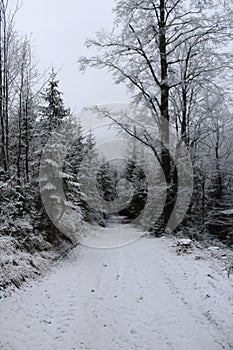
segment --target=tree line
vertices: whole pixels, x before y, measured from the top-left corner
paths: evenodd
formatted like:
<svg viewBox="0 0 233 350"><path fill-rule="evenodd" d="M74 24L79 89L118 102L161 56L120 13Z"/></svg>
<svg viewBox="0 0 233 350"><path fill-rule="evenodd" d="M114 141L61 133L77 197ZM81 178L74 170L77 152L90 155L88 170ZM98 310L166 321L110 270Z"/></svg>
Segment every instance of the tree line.
<svg viewBox="0 0 233 350"><path fill-rule="evenodd" d="M179 183L176 166L169 152L171 130L175 130L178 138L185 144L191 155L194 173L194 186L193 197L185 221L192 227L198 227L197 231L203 233L217 212L232 208L232 57L231 47L233 31L232 23L233 9L231 1L212 0L208 1L202 0L195 1L179 0L117 0L113 11L115 16L114 26L111 31L102 30L92 39L87 40L86 45L97 50L98 54L93 56L79 58L80 68L83 72L89 67L107 70L117 84L123 84L127 86L132 97L132 102L139 106L144 106L150 110L150 118L144 118L144 124L159 128L161 142L156 142L156 136L145 127L142 133L143 117L139 120L134 120L135 127L132 131L132 118L113 115L102 109L98 112L106 116L119 125L126 134L151 149L161 165L167 184L166 200L161 218L164 228L168 225L175 206ZM232 225L229 224L231 233L229 239L232 244Z"/></svg>
<svg viewBox="0 0 233 350"><path fill-rule="evenodd" d="M0 120L0 229L0 235L6 235L14 237L23 246L33 251L40 238L41 242L45 239L52 243L56 240L56 236L59 232L49 218L44 209L41 199L39 181L40 162L44 147L52 134L56 133L57 129L65 120L75 118L70 109L65 107L56 72L52 69L48 75L38 71L36 59L33 54L33 48L28 37L20 35L15 28L14 20L19 9L17 6L14 11L10 10L8 1L1 0L0 5ZM79 136L71 148L66 158L62 175L66 197L66 202L80 212L81 216L87 220L95 220L99 222L103 219L101 214L94 210L90 211L82 197L78 183L78 173L79 165L87 153L94 152L95 140L92 131L84 135L81 124L79 123ZM41 190L45 189L49 192L52 199L51 205L55 207L60 205L61 199L56 194L56 189L50 187L50 178L54 175L52 166L51 173L42 182ZM55 147L51 152L58 152Z"/></svg>
<svg viewBox="0 0 233 350"><path fill-rule="evenodd" d="M114 29L110 32L98 32L96 38L87 41L87 46L98 48L98 55L91 57L83 57L79 59L81 71L91 67L108 70L117 84L124 84L128 87L134 105L146 107L151 113L146 119L134 120L135 126L132 130L132 120L107 113L108 117L121 128L126 136L146 146L152 151L162 168L166 184L166 200L161 217L151 228L152 233L163 234L175 206L179 184L176 165L169 151L172 129L187 148L192 158L194 187L192 199L185 218L177 230L185 229L191 237L202 238L212 230L217 234L217 228L210 224L221 219L221 212L230 212L233 206L232 183L232 93L231 89L232 69L232 54L230 48L232 36L232 5L230 1L139 0L117 0L114 8L115 18ZM0 208L0 234L16 236L22 244L30 244L30 237L41 234L53 242L56 230L43 209L38 182L40 161L43 149L48 139L67 118L73 118L70 109L65 107L56 74L53 70L47 79L38 71L31 44L27 36L21 37L13 24L18 8L11 12L7 1L1 0L0 5ZM138 154L137 147L129 150L129 160L122 166L116 166L101 158L95 148L95 137L91 131L84 136L80 122L79 136L67 155L61 176L66 194L66 206L78 211L84 220L105 224L106 214L91 207L87 198L82 192L79 185L79 169L82 162L82 181L88 187L88 166L102 163L96 179L98 191L108 203L117 198L116 186L120 178L125 178L134 185L134 194L130 205L119 213L133 220L143 210L148 196L147 180L140 166L144 159L143 154ZM49 177L42 180L42 190L48 191L52 199L51 206L62 208L61 199L56 193L56 188L52 188ZM220 225L224 232L223 239L232 245L232 225L227 221L226 226ZM158 128L161 137L159 142L151 131ZM59 152L56 148L50 152ZM84 160L88 162L86 170ZM91 192L85 195L92 197Z"/></svg>

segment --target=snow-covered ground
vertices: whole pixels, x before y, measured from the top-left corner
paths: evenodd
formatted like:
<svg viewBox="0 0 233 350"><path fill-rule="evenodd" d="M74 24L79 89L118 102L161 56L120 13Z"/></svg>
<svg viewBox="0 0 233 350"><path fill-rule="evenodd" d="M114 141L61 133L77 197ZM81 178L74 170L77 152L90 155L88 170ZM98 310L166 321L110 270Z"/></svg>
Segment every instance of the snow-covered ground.
<svg viewBox="0 0 233 350"><path fill-rule="evenodd" d="M47 270L50 266L51 262L63 255L74 246L71 243L57 236L53 245L51 244L41 236L33 235L30 239L30 253L23 248L15 238L6 235L4 236L0 236L0 298L4 295L8 295L11 289L15 287L19 288L25 280L36 276L45 274Z"/></svg>
<svg viewBox="0 0 233 350"><path fill-rule="evenodd" d="M222 251L214 248L207 250L195 246L184 253L179 248L177 253L176 240L171 238L157 238L143 237L121 248L109 249L99 249L82 246L76 247L65 260L57 263L44 278L29 283L9 297L0 299L0 350L7 350L125 350L137 349L148 350L208 350L233 349L233 277L231 273L228 279L225 261L212 256L217 253L221 259ZM105 233L113 234L115 227L106 229ZM127 230L133 234L135 228L128 226Z"/></svg>

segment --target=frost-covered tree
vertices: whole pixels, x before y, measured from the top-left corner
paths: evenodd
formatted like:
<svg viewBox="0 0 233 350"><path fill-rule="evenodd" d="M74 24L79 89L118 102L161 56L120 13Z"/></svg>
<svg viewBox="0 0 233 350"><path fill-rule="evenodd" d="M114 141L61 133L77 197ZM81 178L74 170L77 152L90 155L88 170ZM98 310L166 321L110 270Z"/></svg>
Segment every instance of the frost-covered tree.
<svg viewBox="0 0 233 350"><path fill-rule="evenodd" d="M61 181L66 175L60 168L61 155L63 151L63 147L66 142L66 135L60 131L59 127L64 120L70 115L70 110L65 108L61 93L58 88L59 82L56 78L56 74L52 70L48 84L42 96L45 104L41 109L41 113L39 126L40 130L40 140L42 151L45 155L40 165L40 173L43 174L43 177L40 176L40 191L45 194L50 212L50 217L54 217L54 221L59 221L65 212L67 204L61 196ZM51 223L50 232L52 236L55 228L54 223ZM52 140L53 141L46 144L48 140Z"/></svg>
<svg viewBox="0 0 233 350"><path fill-rule="evenodd" d="M57 74L52 70L47 86L44 93L43 92L42 96L44 103L41 109L41 117L40 115L41 122L41 126L44 134L47 139L51 133L60 125L64 118L70 115L70 109L65 108L63 100L62 94L59 90L59 82L56 77Z"/></svg>
<svg viewBox="0 0 233 350"><path fill-rule="evenodd" d="M85 136L84 141L82 163L81 161L78 177L80 185L81 197L81 204L83 215L85 220L90 221L88 220L93 220L96 214L96 208L98 212L98 209L95 205L94 199L96 198L94 193L95 189L95 173L99 165L99 158L98 153L96 149L96 142L95 137L91 129Z"/></svg>
<svg viewBox="0 0 233 350"><path fill-rule="evenodd" d="M117 171L114 165L102 158L101 162L101 166L98 172L96 177L97 185L97 189L104 200L108 202L115 200L117 197L116 187L118 178L117 173Z"/></svg>
<svg viewBox="0 0 233 350"><path fill-rule="evenodd" d="M194 167L194 189L192 210L195 221L200 223L205 230L205 225L217 212L231 208L233 205L233 198L231 194L232 170L232 158L233 154L232 133L232 114L229 109L229 106L222 96L216 95L211 96L206 94L202 106L204 111L203 116L195 130L195 144L192 148L192 155ZM202 220L198 220L201 216Z"/></svg>
<svg viewBox="0 0 233 350"><path fill-rule="evenodd" d="M133 195L130 202L127 207L123 209L120 213L121 215L125 215L126 216L131 220L137 218L138 216L143 210L146 203L147 195L147 182L146 177L143 171L143 170L137 162L136 160L128 160L124 172L124 178L131 183L133 190Z"/></svg>
<svg viewBox="0 0 233 350"><path fill-rule="evenodd" d="M109 70L117 84L125 83L133 95L132 101L137 104L141 104L149 108L151 113L150 120L145 122L150 126L159 128L162 143L155 142L155 137L145 128L144 132L140 132L144 121L140 119L140 129L133 130L126 127L126 123L109 113L108 117L119 124L127 133L152 149L163 170L167 185L167 197L164 209L164 215L165 223L168 223L175 204L178 187L177 171L168 150L170 142L170 125L174 126L178 135L186 145L190 145L190 127L193 122L197 123L201 115L196 105L203 91L216 83L217 79L225 85L228 77L228 70L232 57L229 46L232 38L232 1L222 1L146 0L118 0L114 8L115 20L114 27L111 32L102 31L98 32L96 38L87 41L87 46L98 50L98 55L88 58L84 57L80 58L81 71L91 67Z"/></svg>
<svg viewBox="0 0 233 350"><path fill-rule="evenodd" d="M26 222L30 227L30 221L34 219L35 210L34 199L35 189L32 185L31 181L34 158L34 143L35 123L37 111L36 104L36 98L39 84L39 77L34 59L32 55L31 43L26 37L22 37L15 29L14 19L18 10L17 6L12 12L8 1L1 0L0 3L0 171L1 197L0 212L1 214L0 227L6 227L6 231L23 239L26 234L21 226Z"/></svg>
<svg viewBox="0 0 233 350"><path fill-rule="evenodd" d="M75 141L70 147L64 163L64 172L66 173L66 177L63 179L64 189L67 199L73 203L76 208L81 205L81 194L79 180L79 173L80 165L83 159L84 155L85 142L82 129L81 122L77 125L77 123L75 120L74 127L76 131L76 136Z"/></svg>

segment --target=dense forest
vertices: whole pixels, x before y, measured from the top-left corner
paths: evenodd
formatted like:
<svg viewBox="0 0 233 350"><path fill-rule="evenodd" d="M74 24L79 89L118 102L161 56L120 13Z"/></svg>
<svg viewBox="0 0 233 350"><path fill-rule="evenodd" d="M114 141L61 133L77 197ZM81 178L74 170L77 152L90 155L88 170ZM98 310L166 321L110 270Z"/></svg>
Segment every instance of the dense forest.
<svg viewBox="0 0 233 350"><path fill-rule="evenodd" d="M105 159L95 148L95 136L92 131L84 133L80 121L78 136L67 154L63 171L58 175L62 180L66 196L66 203L57 195L51 179L54 175L54 166L48 159L51 169L50 176L39 180L40 160L45 146L51 135L61 138L59 127L64 121L78 119L64 104L56 72L52 70L49 74L39 73L31 42L27 36L23 37L18 33L14 23L19 9L10 12L7 1L1 0L0 5L0 211L0 237L17 243L19 248L31 253L45 248L46 244L55 245L72 238L61 233L47 215L41 199L41 193L45 189L51 196L51 207L67 206L79 213L82 220L105 225L108 215L99 208L90 207L87 196L91 197L93 193L84 194L79 185L79 168L84 158L92 167L101 164L96 179L98 192L109 204L117 198L116 186L120 179L126 179L133 185L134 191L131 203L116 214L126 216L129 221L135 219L145 207L148 196L147 180L141 164L145 157L137 151L137 143L142 144L151 150L161 166L166 182L166 199L163 211L157 222L152 223L148 231L157 236L165 233L175 206L179 184L176 165L169 151L170 130L173 129L190 154L193 174L193 190L191 202L183 220L173 233L184 231L189 237L197 239L218 238L229 245L233 245L233 210L232 176L233 170L232 68L232 1L184 1L120 0L116 2L114 31L110 32L98 32L96 37L87 41L87 46L99 50L96 56L79 58L80 69L85 70L90 67L108 70L117 84L124 84L128 87L134 106L147 108L150 112L149 118L138 122L135 117L133 130L131 117L113 115L102 108L97 111L116 124L126 139L132 139L136 146L129 148L128 160L120 165ZM156 125L161 137L158 143L152 131ZM81 174L88 187L88 173L83 167ZM51 149L52 153L60 151Z"/></svg>

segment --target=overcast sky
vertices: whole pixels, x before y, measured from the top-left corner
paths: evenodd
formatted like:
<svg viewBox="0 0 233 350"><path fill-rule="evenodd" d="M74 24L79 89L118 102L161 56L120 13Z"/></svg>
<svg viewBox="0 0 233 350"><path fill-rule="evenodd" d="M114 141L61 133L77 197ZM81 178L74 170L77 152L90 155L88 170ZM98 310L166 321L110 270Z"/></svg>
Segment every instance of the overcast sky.
<svg viewBox="0 0 233 350"><path fill-rule="evenodd" d="M35 47L36 56L39 60L39 66L40 70L45 69L53 64L55 70L61 69L58 76L60 82L60 88L64 94L64 98L66 105L76 112L87 105L117 102L128 102L128 96L123 86L118 86L113 84L111 76L103 71L89 70L84 76L79 72L77 61L80 56L88 54L88 50L84 46L85 39L93 36L96 31L101 28L106 28L110 29L113 21L112 8L115 0L100 0L96 1L74 0L68 0L64 1L58 0L23 0L23 4L16 17L16 29L20 32L26 34L32 34L33 43Z"/></svg>

